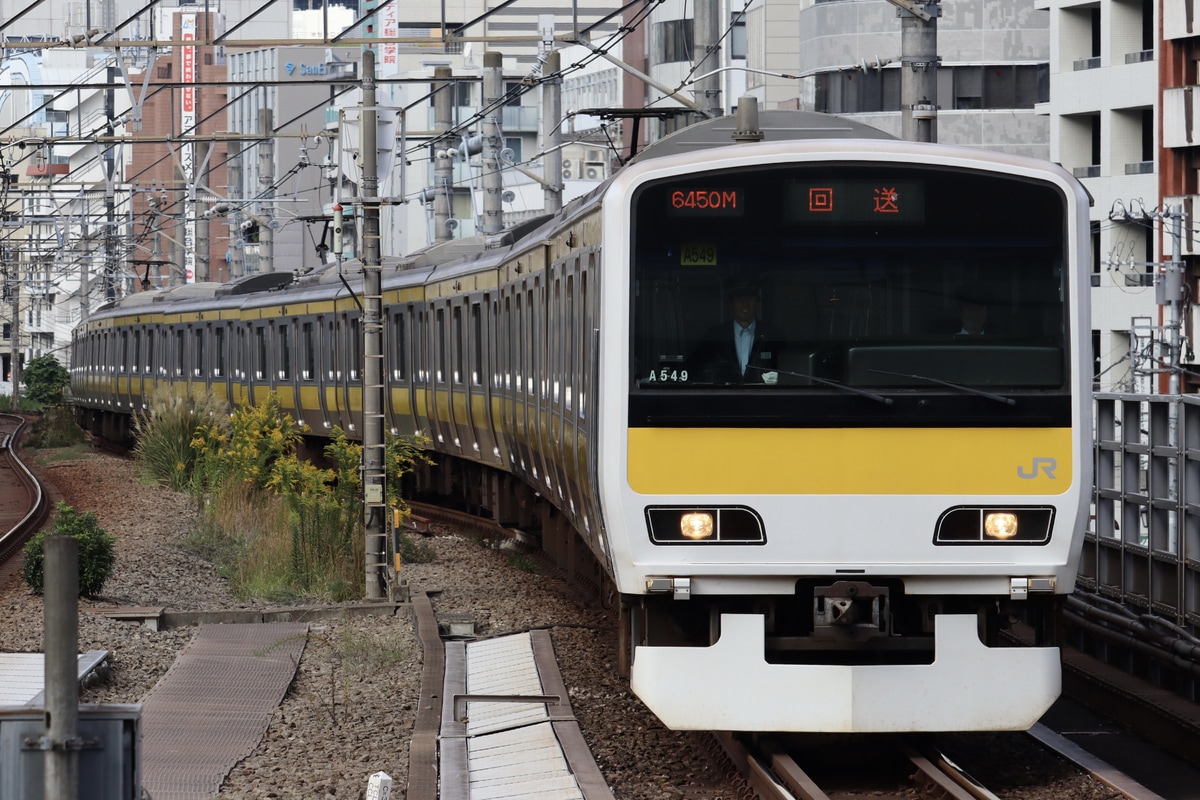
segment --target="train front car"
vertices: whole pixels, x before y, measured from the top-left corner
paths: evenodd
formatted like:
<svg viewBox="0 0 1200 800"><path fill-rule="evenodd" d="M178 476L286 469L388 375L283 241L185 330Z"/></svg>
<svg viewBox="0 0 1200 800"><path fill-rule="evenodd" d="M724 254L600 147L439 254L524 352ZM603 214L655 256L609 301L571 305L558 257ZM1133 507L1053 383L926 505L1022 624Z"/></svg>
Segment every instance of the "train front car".
<svg viewBox="0 0 1200 800"><path fill-rule="evenodd" d="M1088 198L1079 183L1055 165L999 154L892 141L843 140L746 144L644 161L618 175L605 198L604 309L604 336L600 378L605 396L600 433L601 492L617 587L624 597L633 691L671 728L848 732L1027 729L1060 694L1060 665L1054 627L1060 598L1073 589L1091 481L1089 324L1087 308ZM1018 617L1041 634L1040 647L1006 646L1001 631ZM752 319L754 332L739 346L734 335Z"/></svg>

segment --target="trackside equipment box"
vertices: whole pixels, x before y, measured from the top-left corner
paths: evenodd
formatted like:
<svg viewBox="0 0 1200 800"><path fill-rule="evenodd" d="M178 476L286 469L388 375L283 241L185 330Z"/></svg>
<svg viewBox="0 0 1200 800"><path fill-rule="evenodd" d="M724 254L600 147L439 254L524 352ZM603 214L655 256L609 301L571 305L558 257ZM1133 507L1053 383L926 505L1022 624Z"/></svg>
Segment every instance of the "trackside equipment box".
<svg viewBox="0 0 1200 800"><path fill-rule="evenodd" d="M80 704L79 709L78 737L81 744L78 752L80 796L100 800L141 800L140 730L141 704ZM45 731L44 709L32 706L0 706L0 798L38 798L43 796L46 753L39 746Z"/></svg>

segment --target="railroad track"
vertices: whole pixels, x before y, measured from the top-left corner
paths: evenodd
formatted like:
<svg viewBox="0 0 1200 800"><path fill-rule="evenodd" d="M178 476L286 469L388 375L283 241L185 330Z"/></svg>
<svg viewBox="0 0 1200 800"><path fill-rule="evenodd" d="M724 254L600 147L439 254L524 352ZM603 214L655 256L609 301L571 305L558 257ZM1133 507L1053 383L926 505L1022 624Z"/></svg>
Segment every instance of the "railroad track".
<svg viewBox="0 0 1200 800"><path fill-rule="evenodd" d="M907 736L837 737L776 737L770 734L752 737L718 732L714 736L747 783L749 793L761 800L825 800L860 797L884 798L918 796L954 800L999 800L999 796L935 747L931 738ZM1054 756L1063 759L1117 795L1134 800L1162 800L1162 798L1066 740L1036 725L1029 735Z"/></svg>
<svg viewBox="0 0 1200 800"><path fill-rule="evenodd" d="M5 584L18 573L20 561L19 554L22 547L47 519L50 510L46 495L37 479L21 460L15 447L27 421L23 417L0 413L0 585Z"/></svg>

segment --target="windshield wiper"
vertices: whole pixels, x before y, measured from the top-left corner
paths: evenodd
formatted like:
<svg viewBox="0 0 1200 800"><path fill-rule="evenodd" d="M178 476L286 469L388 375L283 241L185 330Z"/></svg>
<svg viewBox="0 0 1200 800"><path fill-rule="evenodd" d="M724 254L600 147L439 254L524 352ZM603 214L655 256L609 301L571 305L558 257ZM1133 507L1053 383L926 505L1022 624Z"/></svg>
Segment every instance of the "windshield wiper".
<svg viewBox="0 0 1200 800"><path fill-rule="evenodd" d="M764 373L774 372L780 374L810 380L819 384L839 389L843 391L864 397L886 405L893 405L893 399L874 393L831 380L822 378L809 374L787 370L769 369L753 365L747 365L747 369L754 369Z"/></svg>
<svg viewBox="0 0 1200 800"><path fill-rule="evenodd" d="M989 399L1010 406L1016 406L1016 400L1012 398L974 388L969 386L927 376L874 369L867 370L874 373L925 381Z"/></svg>

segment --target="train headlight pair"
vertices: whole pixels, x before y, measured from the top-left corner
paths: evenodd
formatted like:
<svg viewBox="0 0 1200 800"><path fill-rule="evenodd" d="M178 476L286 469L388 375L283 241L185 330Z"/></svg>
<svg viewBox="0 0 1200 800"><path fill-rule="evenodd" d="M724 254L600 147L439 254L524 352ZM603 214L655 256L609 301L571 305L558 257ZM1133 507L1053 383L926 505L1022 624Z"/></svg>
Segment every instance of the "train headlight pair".
<svg viewBox="0 0 1200 800"><path fill-rule="evenodd" d="M713 506L699 507L672 506L668 507L647 507L645 511L649 536L653 544L765 544L765 529L761 517L750 508Z"/></svg>
<svg viewBox="0 0 1200 800"><path fill-rule="evenodd" d="M1051 536L1054 514L1054 507L958 507L950 509L943 513L936 524L934 544L955 545L1012 543L1025 545L1048 543Z"/></svg>

